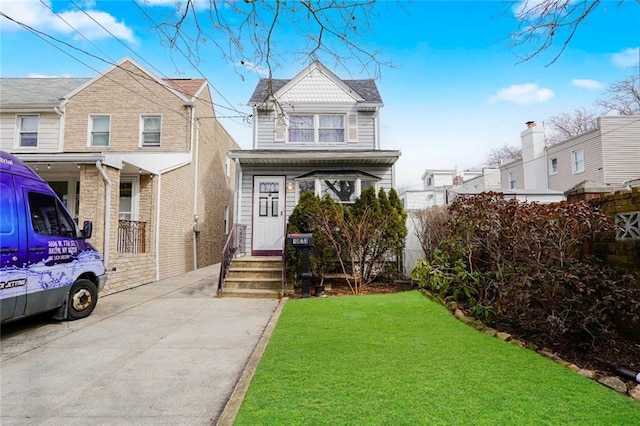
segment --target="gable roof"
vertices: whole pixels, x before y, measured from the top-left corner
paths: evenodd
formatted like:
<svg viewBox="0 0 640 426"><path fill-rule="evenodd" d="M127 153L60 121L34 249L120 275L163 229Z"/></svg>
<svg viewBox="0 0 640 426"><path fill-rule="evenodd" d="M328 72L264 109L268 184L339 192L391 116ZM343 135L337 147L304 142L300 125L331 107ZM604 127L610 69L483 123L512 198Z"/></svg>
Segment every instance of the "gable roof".
<svg viewBox="0 0 640 426"><path fill-rule="evenodd" d="M269 101L270 95L275 94L290 83L298 80L309 72L313 68L319 68L332 79L336 80L336 82L345 86L363 99L358 102L382 105L382 100L374 80L372 79L354 79L342 80L317 61L314 61L311 65L291 79L272 79L264 78L260 79L250 99L248 104L252 106L260 104ZM269 86L271 82L271 91Z"/></svg>
<svg viewBox="0 0 640 426"><path fill-rule="evenodd" d="M200 91L202 87L207 81L206 79L195 79L189 78L173 79L165 78L162 80L175 89L190 98L197 96Z"/></svg>
<svg viewBox="0 0 640 426"><path fill-rule="evenodd" d="M117 68L122 68L125 63L129 63L145 74L152 80L156 82L181 99L186 104L190 104L192 101L192 96L189 96L181 91L176 89L173 84L168 84L168 82L161 79L151 72L129 57L125 57L105 71L100 73L77 88L66 97L68 99L74 96L96 81L103 78L110 78L105 76Z"/></svg>
<svg viewBox="0 0 640 426"><path fill-rule="evenodd" d="M87 78L0 78L0 108L5 109L46 109L60 106L66 97L77 88L87 83L91 79Z"/></svg>

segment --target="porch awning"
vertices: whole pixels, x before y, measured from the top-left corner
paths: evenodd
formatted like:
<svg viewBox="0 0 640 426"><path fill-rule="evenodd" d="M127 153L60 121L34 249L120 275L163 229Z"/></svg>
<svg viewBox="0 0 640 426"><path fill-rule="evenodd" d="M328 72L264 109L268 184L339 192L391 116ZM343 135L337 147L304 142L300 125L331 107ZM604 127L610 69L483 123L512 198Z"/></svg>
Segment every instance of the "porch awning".
<svg viewBox="0 0 640 426"><path fill-rule="evenodd" d="M316 170L293 178L293 180L306 180L310 178L331 179L342 179L346 180L359 178L365 180L373 180L377 181L381 180L381 178L372 174L368 173L358 170L342 170L338 171L334 170Z"/></svg>
<svg viewBox="0 0 640 426"><path fill-rule="evenodd" d="M229 157L233 159L237 159L241 165L298 166L345 166L349 167L362 166L391 166L397 161L401 154L400 151L390 150L372 150L368 151L358 150L311 150L307 151L289 150L237 150L228 152Z"/></svg>

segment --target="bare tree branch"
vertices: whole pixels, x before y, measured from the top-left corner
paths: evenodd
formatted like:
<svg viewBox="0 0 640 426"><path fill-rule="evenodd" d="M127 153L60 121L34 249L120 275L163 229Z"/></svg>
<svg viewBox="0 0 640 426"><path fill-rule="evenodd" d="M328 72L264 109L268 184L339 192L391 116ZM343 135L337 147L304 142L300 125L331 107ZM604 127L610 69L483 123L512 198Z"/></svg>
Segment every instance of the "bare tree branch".
<svg viewBox="0 0 640 426"><path fill-rule="evenodd" d="M560 47L546 67L556 62L562 54L587 18L600 6L601 0L522 0L509 13L514 12L519 24L517 30L510 34L512 47L528 49L526 54L519 55L521 63L540 55L555 44ZM618 6L622 6L624 0L618 0ZM635 0L635 3L640 3L640 0Z"/></svg>
<svg viewBox="0 0 640 426"><path fill-rule="evenodd" d="M597 101L598 105L605 109L606 113L615 112L621 115L640 115L640 75L633 74L614 83L609 87L602 98Z"/></svg>
<svg viewBox="0 0 640 426"><path fill-rule="evenodd" d="M600 114L594 111L587 110L585 107L575 109L571 112L567 113L561 113L551 116L545 123L545 127L549 129L550 133L546 135L547 146L551 146L581 134L586 133L597 128L597 119Z"/></svg>
<svg viewBox="0 0 640 426"><path fill-rule="evenodd" d="M520 147L512 146L505 144L503 146L490 150L486 158L486 165L489 167L499 167L503 160L514 160L522 158L522 151Z"/></svg>

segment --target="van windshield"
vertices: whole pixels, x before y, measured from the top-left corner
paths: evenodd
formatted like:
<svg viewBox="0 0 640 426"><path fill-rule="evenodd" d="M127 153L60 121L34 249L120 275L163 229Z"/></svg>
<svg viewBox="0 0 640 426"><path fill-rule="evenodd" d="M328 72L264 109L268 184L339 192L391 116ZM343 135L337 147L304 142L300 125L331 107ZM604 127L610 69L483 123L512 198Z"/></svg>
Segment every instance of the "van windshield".
<svg viewBox="0 0 640 426"><path fill-rule="evenodd" d="M29 192L29 206L32 225L35 232L42 235L62 237L77 237L75 225L65 213L64 210L53 196L34 192Z"/></svg>

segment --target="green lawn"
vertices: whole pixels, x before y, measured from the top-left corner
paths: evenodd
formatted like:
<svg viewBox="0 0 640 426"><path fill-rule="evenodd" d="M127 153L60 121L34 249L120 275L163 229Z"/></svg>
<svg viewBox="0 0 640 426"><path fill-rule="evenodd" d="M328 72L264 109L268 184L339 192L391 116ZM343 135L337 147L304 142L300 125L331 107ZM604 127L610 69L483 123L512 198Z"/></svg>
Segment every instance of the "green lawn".
<svg viewBox="0 0 640 426"><path fill-rule="evenodd" d="M456 320L445 308L429 300L417 291L394 294L303 299L294 299L287 302L236 419L235 425L399 425L403 424L488 425L640 425L640 404L601 385L576 374L533 352L485 335Z"/></svg>

